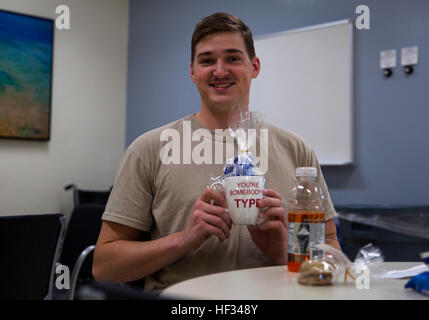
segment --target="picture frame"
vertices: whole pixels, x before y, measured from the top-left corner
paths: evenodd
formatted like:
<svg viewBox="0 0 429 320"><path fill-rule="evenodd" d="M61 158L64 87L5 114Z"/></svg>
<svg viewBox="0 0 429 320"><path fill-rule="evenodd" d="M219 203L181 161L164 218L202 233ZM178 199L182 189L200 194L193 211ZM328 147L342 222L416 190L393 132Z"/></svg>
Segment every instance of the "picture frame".
<svg viewBox="0 0 429 320"><path fill-rule="evenodd" d="M52 77L53 72L54 20L0 9L0 139L16 139L50 141L51 131Z"/></svg>

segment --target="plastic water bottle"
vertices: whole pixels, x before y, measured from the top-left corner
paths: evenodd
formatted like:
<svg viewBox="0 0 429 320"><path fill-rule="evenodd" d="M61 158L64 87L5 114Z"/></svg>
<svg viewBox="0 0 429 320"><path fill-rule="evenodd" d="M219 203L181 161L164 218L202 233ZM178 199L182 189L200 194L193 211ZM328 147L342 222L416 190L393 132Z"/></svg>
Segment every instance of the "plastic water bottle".
<svg viewBox="0 0 429 320"><path fill-rule="evenodd" d="M317 177L317 170L313 167L298 167L296 171L297 182L290 193L288 207L288 270L294 272L298 272L301 264L307 260L323 254L323 251L313 246L319 243L325 243L325 227L326 217L324 205L325 196L322 188L316 179Z"/></svg>

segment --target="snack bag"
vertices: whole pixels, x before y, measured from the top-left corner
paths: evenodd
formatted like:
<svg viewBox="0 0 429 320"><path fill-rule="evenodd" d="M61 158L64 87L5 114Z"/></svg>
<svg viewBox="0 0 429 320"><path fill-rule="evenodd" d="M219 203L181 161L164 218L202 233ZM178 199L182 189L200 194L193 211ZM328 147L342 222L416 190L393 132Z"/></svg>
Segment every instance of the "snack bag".
<svg viewBox="0 0 429 320"><path fill-rule="evenodd" d="M339 282L347 282L348 278L355 280L356 271L365 267L369 268L371 276L375 278L380 277L385 273L383 266L384 258L380 250L370 243L363 247L359 251L353 264L343 252L325 244L317 244L316 247L322 250L325 254L314 257L312 260L305 261L301 266L299 272L298 283L305 285L332 285Z"/></svg>

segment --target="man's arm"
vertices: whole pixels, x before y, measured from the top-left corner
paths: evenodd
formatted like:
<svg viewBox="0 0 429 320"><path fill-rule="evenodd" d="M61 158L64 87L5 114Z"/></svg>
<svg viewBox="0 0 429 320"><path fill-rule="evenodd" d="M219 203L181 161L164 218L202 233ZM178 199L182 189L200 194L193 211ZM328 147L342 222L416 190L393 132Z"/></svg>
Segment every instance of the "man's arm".
<svg viewBox="0 0 429 320"><path fill-rule="evenodd" d="M93 265L93 274L95 279L99 281L124 282L132 281L144 278L178 259L188 251L185 244L182 242L180 233L176 233L157 240L143 242L138 240L142 232L138 230L119 224L107 221L103 221L99 237L94 254Z"/></svg>
<svg viewBox="0 0 429 320"><path fill-rule="evenodd" d="M326 238L325 240L326 244L332 246L332 247L341 251L341 248L339 244L337 236L336 227L334 220L335 219L331 219L327 221L325 225L325 234Z"/></svg>
<svg viewBox="0 0 429 320"><path fill-rule="evenodd" d="M141 235L141 231L116 223L104 221L102 225L94 254L93 265L93 274L95 279L100 281L121 282L128 282L144 278L172 263L189 252L198 249L205 240L214 235L222 242L229 237L229 231L232 225L232 221L225 210L226 202L221 194L211 189L207 189L195 204L190 218L184 230L155 240L143 242L137 241ZM212 199L215 204L211 204Z"/></svg>

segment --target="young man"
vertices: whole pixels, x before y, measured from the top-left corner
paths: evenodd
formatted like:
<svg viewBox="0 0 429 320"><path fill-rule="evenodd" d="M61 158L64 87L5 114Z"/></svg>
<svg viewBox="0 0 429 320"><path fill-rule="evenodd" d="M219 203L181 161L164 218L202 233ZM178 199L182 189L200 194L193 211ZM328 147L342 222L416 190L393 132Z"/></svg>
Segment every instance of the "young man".
<svg viewBox="0 0 429 320"><path fill-rule="evenodd" d="M94 256L93 273L96 280L125 282L146 278L145 289L151 291L160 290L174 283L190 278L211 273L251 267L287 264L287 224L284 200L295 181L295 168L301 166L317 167L320 181L325 189L327 213L326 242L339 249L333 218L335 214L318 162L313 152L299 137L273 126L268 126L267 167L265 174L267 188L261 201L263 223L257 226L234 226L226 209L226 202L223 194L206 187L210 174L221 174L224 165L217 162L214 154L209 156L210 161L195 163L186 152L193 149L200 142L193 138L189 143L191 148L187 150L185 142L173 147L173 151L180 150L180 161L163 161L162 151L171 132L177 132L180 137L190 136L196 133L214 144L219 143L226 149L227 140L217 129L227 129L230 110L233 105L248 106L251 80L259 75L260 62L255 54L251 31L241 20L228 14L217 13L203 19L196 27L193 36L190 75L201 96L201 104L199 112L140 136L128 147L121 162L114 186L103 216L103 222ZM142 231L150 232L152 241L144 242L138 241Z"/></svg>

